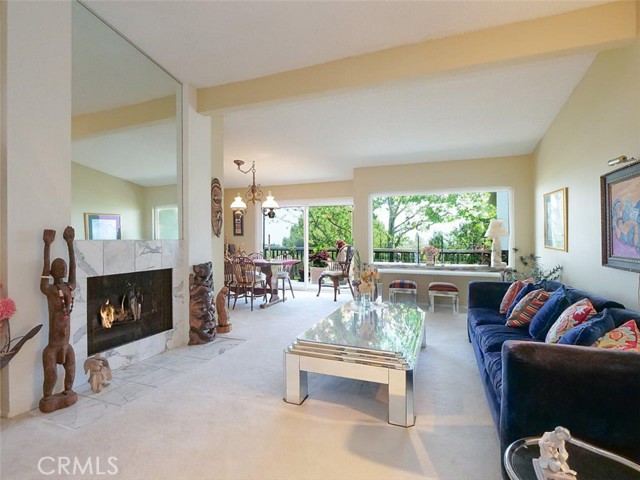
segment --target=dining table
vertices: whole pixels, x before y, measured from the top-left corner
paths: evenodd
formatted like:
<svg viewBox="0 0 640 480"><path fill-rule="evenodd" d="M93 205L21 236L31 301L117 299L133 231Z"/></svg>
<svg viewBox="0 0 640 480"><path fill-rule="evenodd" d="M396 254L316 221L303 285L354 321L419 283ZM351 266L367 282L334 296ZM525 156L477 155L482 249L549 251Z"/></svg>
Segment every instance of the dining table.
<svg viewBox="0 0 640 480"><path fill-rule="evenodd" d="M257 258L252 260L256 267L260 267L261 271L265 274L265 281L270 291L270 296L267 302L260 305L260 308L267 308L271 306L284 301L284 299L281 299L278 294L277 276L274 275L274 267L287 266L291 266L300 263L300 259L269 259Z"/></svg>

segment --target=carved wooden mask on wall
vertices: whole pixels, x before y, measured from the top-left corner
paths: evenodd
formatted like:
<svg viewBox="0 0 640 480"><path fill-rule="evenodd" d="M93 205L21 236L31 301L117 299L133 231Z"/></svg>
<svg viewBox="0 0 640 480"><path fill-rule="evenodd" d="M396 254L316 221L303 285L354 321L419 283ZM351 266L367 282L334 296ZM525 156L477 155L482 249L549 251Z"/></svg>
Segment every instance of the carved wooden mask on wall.
<svg viewBox="0 0 640 480"><path fill-rule="evenodd" d="M213 233L218 237L220 237L223 223L223 195L220 180L214 177L211 182L211 220Z"/></svg>

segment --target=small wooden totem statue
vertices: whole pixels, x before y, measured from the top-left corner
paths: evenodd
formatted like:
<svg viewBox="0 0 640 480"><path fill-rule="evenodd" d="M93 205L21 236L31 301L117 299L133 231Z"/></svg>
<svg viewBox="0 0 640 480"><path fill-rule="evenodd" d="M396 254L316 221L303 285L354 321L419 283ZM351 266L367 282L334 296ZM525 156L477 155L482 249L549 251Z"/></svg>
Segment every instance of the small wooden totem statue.
<svg viewBox="0 0 640 480"><path fill-rule="evenodd" d="M217 333L230 333L232 326L229 321L230 315L226 303L226 298L229 293L228 287L223 287L219 292L216 297L216 306L218 314L218 325L216 329Z"/></svg>

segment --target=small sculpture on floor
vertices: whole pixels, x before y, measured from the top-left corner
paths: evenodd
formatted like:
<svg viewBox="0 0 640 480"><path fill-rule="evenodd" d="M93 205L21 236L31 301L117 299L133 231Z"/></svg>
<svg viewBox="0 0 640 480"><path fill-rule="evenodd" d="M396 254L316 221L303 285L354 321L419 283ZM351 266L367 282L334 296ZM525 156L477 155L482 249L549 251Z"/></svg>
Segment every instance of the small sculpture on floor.
<svg viewBox="0 0 640 480"><path fill-rule="evenodd" d="M70 316L73 308L74 296L74 291L76 287L76 268L73 244L75 233L73 228L69 226L64 230L63 237L67 244L69 257L69 273L68 282L63 282L67 272L67 264L63 259L57 258L50 264L50 247L55 238L55 230L46 229L43 233L44 247L44 264L40 284L41 292L47 297L49 321L49 334L48 343L42 354L44 371L43 396L39 403L40 410L45 413L51 412L74 404L77 400L77 395L72 389L75 376L75 352L69 343L70 337ZM53 395L53 390L57 380L57 364L63 365L65 370L64 387L63 392ZM49 277L53 277L53 284L49 283Z"/></svg>
<svg viewBox="0 0 640 480"><path fill-rule="evenodd" d="M230 317L226 302L226 298L229 293L229 289L227 287L223 287L219 292L216 297L216 307L218 315L218 325L216 329L217 333L229 333L232 328L231 324L229 321Z"/></svg>
<svg viewBox="0 0 640 480"><path fill-rule="evenodd" d="M84 368L85 374L89 373L88 383L91 385L91 388L94 393L100 393L103 387L107 387L112 379L112 373L107 359L100 356L96 356L85 359Z"/></svg>
<svg viewBox="0 0 640 480"><path fill-rule="evenodd" d="M215 338L216 332L215 311L213 295L212 264L210 261L202 264L194 265L193 268L194 273L189 275L190 307L190 316L189 345L193 345L204 344L210 342Z"/></svg>
<svg viewBox="0 0 640 480"><path fill-rule="evenodd" d="M576 472L571 470L567 462L569 455L566 449L565 444L571 437L569 430L558 425L552 432L545 432L538 442L540 453L540 457L533 460L534 469L539 480L576 480Z"/></svg>

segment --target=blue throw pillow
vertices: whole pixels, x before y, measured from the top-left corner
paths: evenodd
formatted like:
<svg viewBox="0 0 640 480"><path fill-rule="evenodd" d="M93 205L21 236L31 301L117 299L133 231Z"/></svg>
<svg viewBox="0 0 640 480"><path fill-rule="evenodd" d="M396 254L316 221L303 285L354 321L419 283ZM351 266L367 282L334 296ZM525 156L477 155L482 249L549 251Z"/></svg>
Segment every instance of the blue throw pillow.
<svg viewBox="0 0 640 480"><path fill-rule="evenodd" d="M559 340L557 344L563 344L587 346L591 346L606 333L614 329L615 324L607 309L601 312L587 321L567 331Z"/></svg>
<svg viewBox="0 0 640 480"><path fill-rule="evenodd" d="M537 340L544 341L548 332L563 311L571 305L571 303L567 296L564 285L557 289L553 293L532 319L529 328L529 332L532 337Z"/></svg>
<svg viewBox="0 0 640 480"><path fill-rule="evenodd" d="M536 284L528 283L520 290L514 299L511 305L508 309L506 313L506 319L510 318L511 314L515 307L522 298L526 295L534 290L541 288L540 284Z"/></svg>

